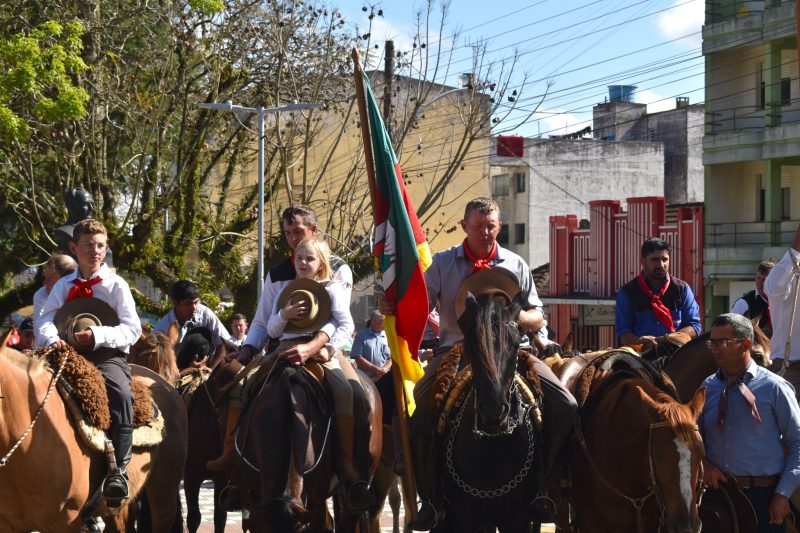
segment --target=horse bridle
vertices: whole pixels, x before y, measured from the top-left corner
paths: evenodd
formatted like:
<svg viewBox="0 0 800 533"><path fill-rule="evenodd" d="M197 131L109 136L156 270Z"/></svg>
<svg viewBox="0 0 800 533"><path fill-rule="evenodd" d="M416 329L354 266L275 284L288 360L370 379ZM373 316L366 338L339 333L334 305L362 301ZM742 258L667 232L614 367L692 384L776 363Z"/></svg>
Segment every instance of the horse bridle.
<svg viewBox="0 0 800 533"><path fill-rule="evenodd" d="M637 498L629 496L618 489L603 475L592 458L586 442L579 417L576 418L575 431L582 450L595 474L613 493L629 502L634 508L636 513L637 533L644 533L644 526L642 510L649 499L654 496L660 510L659 527L664 525L665 505L656 481L652 450L652 434L654 429L671 428L671 424L667 421L653 422L649 425L648 436L648 456L650 483L650 490L643 496ZM698 496L696 506L700 505L703 492L703 469L701 461L697 490Z"/></svg>

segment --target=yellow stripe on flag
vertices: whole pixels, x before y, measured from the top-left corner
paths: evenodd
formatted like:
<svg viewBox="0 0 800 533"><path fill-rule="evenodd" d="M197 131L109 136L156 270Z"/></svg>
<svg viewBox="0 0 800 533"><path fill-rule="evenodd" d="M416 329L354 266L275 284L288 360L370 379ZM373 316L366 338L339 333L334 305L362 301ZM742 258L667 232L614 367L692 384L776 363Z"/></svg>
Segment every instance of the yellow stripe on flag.
<svg viewBox="0 0 800 533"><path fill-rule="evenodd" d="M424 374L420 363L412 357L406 340L398 336L396 332L396 316L388 314L385 318L384 328L392 356L393 365L400 371L406 398L407 408L409 416L413 415L415 408L413 392L415 382L419 380Z"/></svg>

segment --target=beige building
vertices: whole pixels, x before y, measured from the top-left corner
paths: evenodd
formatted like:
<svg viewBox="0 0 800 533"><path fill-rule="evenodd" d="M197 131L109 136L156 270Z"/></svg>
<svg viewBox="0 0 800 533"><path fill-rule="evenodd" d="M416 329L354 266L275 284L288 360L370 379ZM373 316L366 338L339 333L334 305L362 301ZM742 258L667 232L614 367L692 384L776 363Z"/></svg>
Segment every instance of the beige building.
<svg viewBox="0 0 800 533"><path fill-rule="evenodd" d="M463 233L459 225L466 200L479 196L489 196L489 97L467 89L428 83L400 76L395 78L392 89L394 139L401 139L395 146L408 191L434 253L463 241ZM276 190L266 201L267 236L278 234L280 212L292 201L310 203L320 215L320 223L334 249L365 250L369 248L372 217L364 161L363 144L356 104L352 103L339 110L313 112L313 132L307 151L297 137L293 148L286 150L287 171ZM353 299L353 314L358 324L374 304L369 279L356 284ZM257 185L257 161L252 161L233 184L240 198ZM291 146L291 121L301 117L280 116L284 145ZM371 73L373 92L379 101L384 93L381 73ZM248 246L249 260L255 262L256 246ZM270 154L270 134L268 128L266 152ZM419 94L426 91L427 95L423 100ZM232 197L231 206L239 202Z"/></svg>

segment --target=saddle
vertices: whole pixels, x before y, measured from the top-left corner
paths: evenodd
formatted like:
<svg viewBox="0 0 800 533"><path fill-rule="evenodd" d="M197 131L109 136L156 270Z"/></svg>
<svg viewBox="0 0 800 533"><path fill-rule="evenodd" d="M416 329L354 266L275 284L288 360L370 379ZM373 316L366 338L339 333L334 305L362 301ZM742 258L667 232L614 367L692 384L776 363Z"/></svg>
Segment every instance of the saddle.
<svg viewBox="0 0 800 533"><path fill-rule="evenodd" d="M558 377L564 385L574 396L580 408L584 406L591 394L606 382L606 378L613 372L620 377L616 371L624 370L624 377L640 377L653 383L660 388L677 399L677 392L674 386L667 376L648 361L640 357L636 351L627 347L621 347L598 352L577 355L566 360L563 365L559 368Z"/></svg>
<svg viewBox="0 0 800 533"><path fill-rule="evenodd" d="M442 361L438 368L434 383L434 393L432 409L434 416L438 417L437 432L443 434L448 421L452 418L452 413L457 412L472 390L472 373L471 366L467 363L459 371L463 350L463 344L457 344L448 352L442 355ZM543 397L540 380L534 366L533 356L530 352L520 349L518 353L517 370L514 378L523 401L532 406L531 412L538 429L541 430L542 419L541 414L541 401Z"/></svg>
<svg viewBox="0 0 800 533"><path fill-rule="evenodd" d="M107 393L103 376L99 369L71 347L49 349L44 354L51 372L55 373L64 360L62 373L56 387L86 444L98 451L104 451L106 436L111 424ZM144 382L135 377L132 382L134 424L133 447L150 447L159 444L163 440L164 419L153 400L150 392Z"/></svg>

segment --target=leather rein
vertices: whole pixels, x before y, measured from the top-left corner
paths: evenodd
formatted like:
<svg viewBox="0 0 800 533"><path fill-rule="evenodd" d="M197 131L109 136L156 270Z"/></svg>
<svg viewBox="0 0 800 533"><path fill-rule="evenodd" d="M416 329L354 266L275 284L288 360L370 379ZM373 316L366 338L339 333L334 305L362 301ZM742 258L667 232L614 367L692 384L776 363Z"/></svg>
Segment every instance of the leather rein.
<svg viewBox="0 0 800 533"><path fill-rule="evenodd" d="M648 436L648 456L650 481L649 490L645 495L638 497L629 496L618 489L604 476L591 456L582 428L580 417L576 417L575 432L582 450L594 473L613 493L627 501L635 508L637 527L637 533L645 533L642 508L653 495L660 509L659 527L664 525L664 512L665 508L656 481L652 455L652 434L654 429L671 428L671 424L667 421L653 422L649 425ZM697 489L702 489L703 478L701 462L700 466L701 470ZM698 500L696 505L699 507L702 496L702 490L698 490Z"/></svg>

